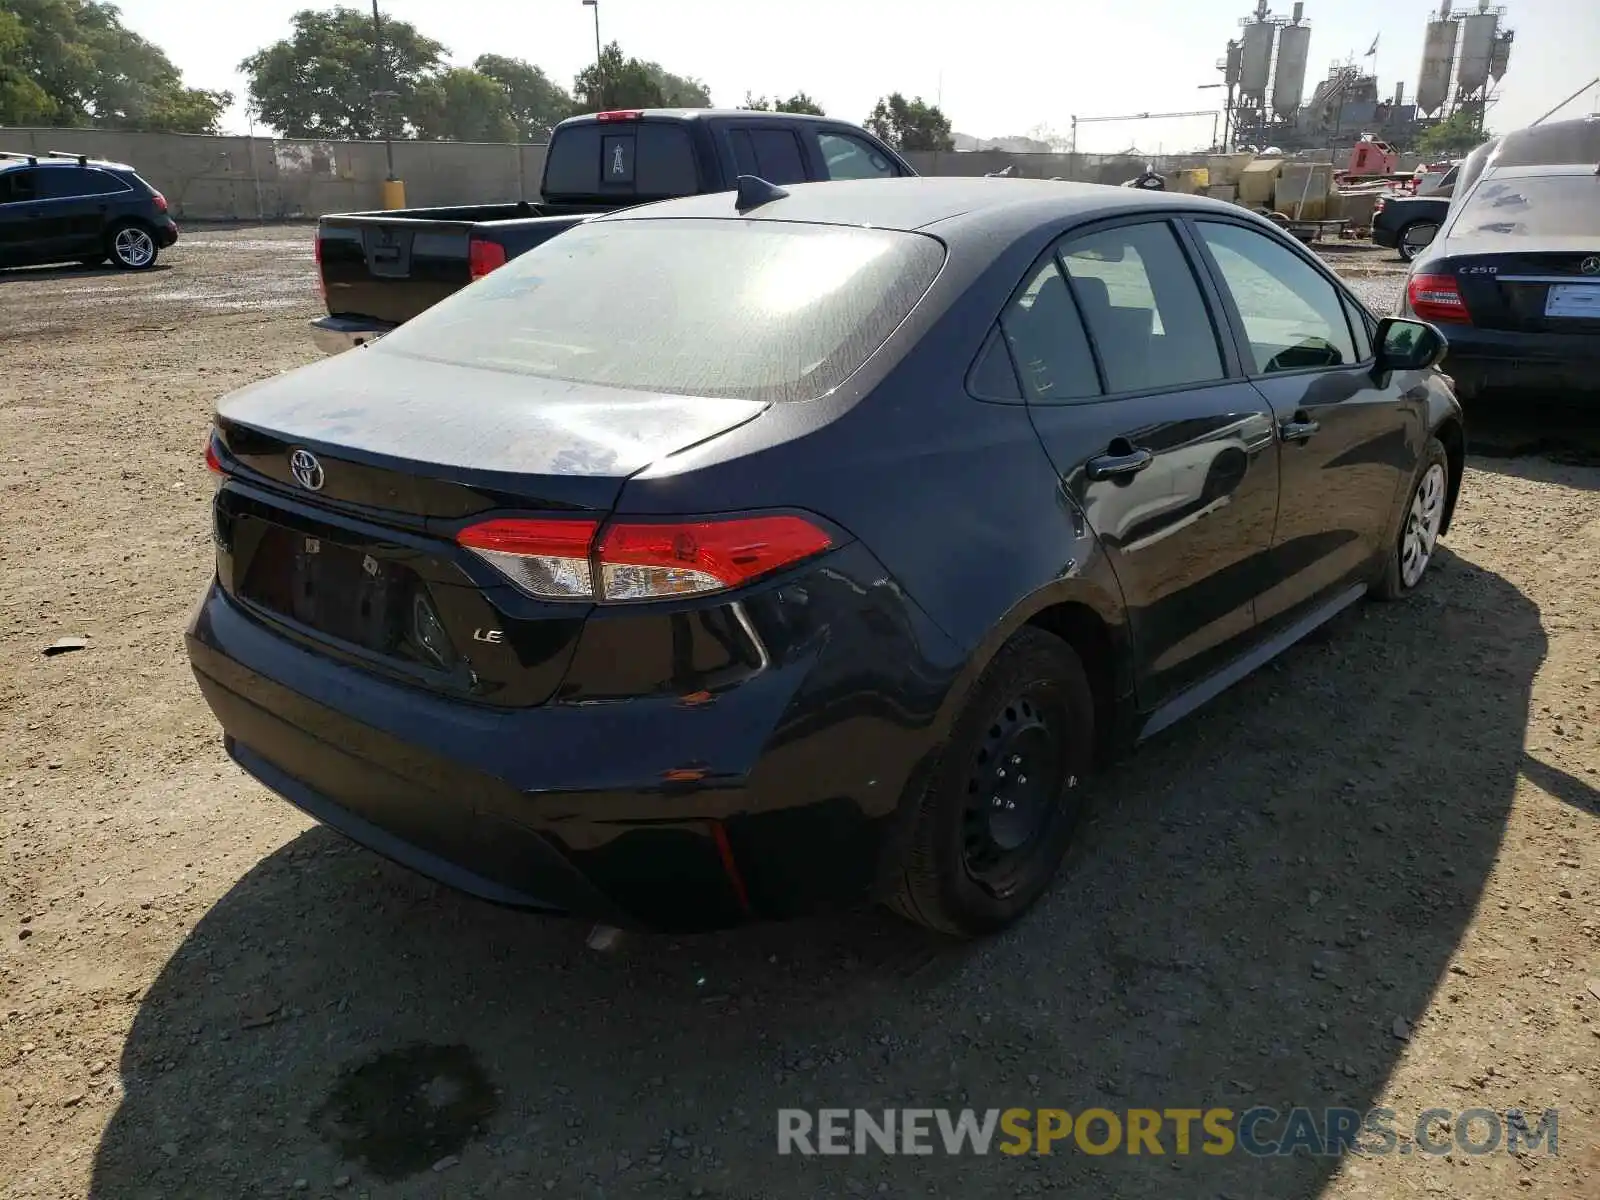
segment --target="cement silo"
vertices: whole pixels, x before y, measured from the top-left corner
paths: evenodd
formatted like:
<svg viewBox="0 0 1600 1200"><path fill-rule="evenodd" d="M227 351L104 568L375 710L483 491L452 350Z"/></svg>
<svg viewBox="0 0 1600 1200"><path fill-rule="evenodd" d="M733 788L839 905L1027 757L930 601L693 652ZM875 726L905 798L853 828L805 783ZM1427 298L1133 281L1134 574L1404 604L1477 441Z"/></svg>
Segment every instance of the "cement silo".
<svg viewBox="0 0 1600 1200"><path fill-rule="evenodd" d="M1298 110L1303 97L1311 31L1309 25L1298 20L1298 4L1296 23L1284 26L1279 30L1276 66L1272 88L1272 110L1279 118L1290 119Z"/></svg>
<svg viewBox="0 0 1600 1200"><path fill-rule="evenodd" d="M1502 31L1497 34L1491 51L1489 72L1492 79L1497 83L1502 79L1508 68L1509 57L1514 35L1511 31Z"/></svg>
<svg viewBox="0 0 1600 1200"><path fill-rule="evenodd" d="M1461 24L1450 16L1448 2L1442 6L1439 14L1429 21L1425 33L1424 49L1416 95L1418 111L1431 116L1442 108L1448 98L1457 40Z"/></svg>
<svg viewBox="0 0 1600 1200"><path fill-rule="evenodd" d="M1246 107L1259 107L1264 103L1272 66L1272 56L1277 26L1268 20L1257 19L1244 26L1242 41L1240 84L1241 100Z"/></svg>
<svg viewBox="0 0 1600 1200"><path fill-rule="evenodd" d="M1490 62L1498 31L1499 17L1497 13L1480 11L1466 16L1462 21L1460 62L1457 67L1456 81L1458 97L1477 94L1488 81L1490 74Z"/></svg>

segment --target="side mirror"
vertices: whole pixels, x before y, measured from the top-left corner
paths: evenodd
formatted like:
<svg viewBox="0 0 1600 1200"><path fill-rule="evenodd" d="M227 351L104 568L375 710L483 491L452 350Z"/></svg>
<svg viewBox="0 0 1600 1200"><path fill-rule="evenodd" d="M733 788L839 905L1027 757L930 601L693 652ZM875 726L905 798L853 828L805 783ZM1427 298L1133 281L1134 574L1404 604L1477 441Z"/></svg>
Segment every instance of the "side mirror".
<svg viewBox="0 0 1600 1200"><path fill-rule="evenodd" d="M1381 372L1399 370L1423 370L1437 366L1445 357L1449 346L1445 337L1433 324L1410 319L1389 317L1380 321L1375 340L1376 350L1376 371Z"/></svg>

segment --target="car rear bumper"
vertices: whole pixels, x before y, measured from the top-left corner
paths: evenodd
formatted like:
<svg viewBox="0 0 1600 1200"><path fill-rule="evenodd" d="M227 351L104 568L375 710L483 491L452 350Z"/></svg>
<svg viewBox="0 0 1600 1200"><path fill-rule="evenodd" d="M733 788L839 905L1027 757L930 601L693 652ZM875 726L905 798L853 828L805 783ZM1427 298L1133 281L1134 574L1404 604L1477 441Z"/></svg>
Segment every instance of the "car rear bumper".
<svg viewBox="0 0 1600 1200"><path fill-rule="evenodd" d="M1449 346L1443 369L1457 381L1458 391L1468 396L1490 389L1525 389L1600 394L1600 339L1577 334L1524 333L1465 326L1446 325L1442 327Z"/></svg>
<svg viewBox="0 0 1600 1200"><path fill-rule="evenodd" d="M1399 246L1399 229L1382 228L1375 225L1371 230L1371 240L1380 247L1393 249Z"/></svg>
<svg viewBox="0 0 1600 1200"><path fill-rule="evenodd" d="M657 929L711 928L860 901L872 891L903 785L930 747L928 728L956 666L930 671L922 711L891 717L815 697L819 659L775 665L708 703L668 696L502 710L438 696L352 668L289 642L241 608L213 582L187 630L187 648L202 693L223 727L228 753L249 773L312 816L379 853L453 888L502 904ZM860 661L859 646L838 645L841 661Z"/></svg>
<svg viewBox="0 0 1600 1200"><path fill-rule="evenodd" d="M175 221L169 219L158 225L155 231L155 240L158 248L163 249L169 248L179 240L179 228Z"/></svg>
<svg viewBox="0 0 1600 1200"><path fill-rule="evenodd" d="M310 322L313 343L326 355L338 354L377 339L398 326L359 318L347 318L328 316Z"/></svg>

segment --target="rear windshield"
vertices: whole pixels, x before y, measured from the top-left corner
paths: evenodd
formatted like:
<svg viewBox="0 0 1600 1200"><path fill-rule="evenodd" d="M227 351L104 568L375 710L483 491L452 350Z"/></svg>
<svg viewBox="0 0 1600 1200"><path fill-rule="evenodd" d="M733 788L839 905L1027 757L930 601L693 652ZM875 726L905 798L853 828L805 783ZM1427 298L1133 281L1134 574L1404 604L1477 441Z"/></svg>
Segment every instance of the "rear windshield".
<svg viewBox="0 0 1600 1200"><path fill-rule="evenodd" d="M1516 178L1489 178L1469 196L1451 232L1451 236L1499 235L1536 238L1547 237L1600 236L1600 177L1585 175L1551 175Z"/></svg>
<svg viewBox="0 0 1600 1200"><path fill-rule="evenodd" d="M943 244L922 234L877 229L729 219L596 221L563 233L469 286L372 344L374 351L581 383L677 394L804 401L825 395L851 375L906 317L937 276L944 259Z"/></svg>
<svg viewBox="0 0 1600 1200"><path fill-rule="evenodd" d="M548 149L542 192L546 199L611 196L660 199L694 194L701 190L690 134L684 124L646 121L623 121L572 125L557 130Z"/></svg>

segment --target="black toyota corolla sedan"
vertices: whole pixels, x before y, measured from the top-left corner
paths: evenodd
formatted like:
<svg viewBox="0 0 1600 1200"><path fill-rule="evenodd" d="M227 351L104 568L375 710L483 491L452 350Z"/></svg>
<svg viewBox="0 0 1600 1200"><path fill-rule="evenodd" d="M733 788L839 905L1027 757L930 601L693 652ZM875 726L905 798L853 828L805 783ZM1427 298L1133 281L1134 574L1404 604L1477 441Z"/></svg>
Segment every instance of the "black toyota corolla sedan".
<svg viewBox="0 0 1600 1200"><path fill-rule="evenodd" d="M652 928L705 927L879 898L914 920L963 936L1005 927L1044 892L1065 851L1092 770L1185 715L1365 595L1399 598L1420 584L1450 520L1464 464L1461 411L1435 365L1445 345L1429 324L1372 318L1314 255L1239 207L1170 193L1016 180L909 179L776 187L746 178L739 191L640 208L589 222L495 272L366 348L255 385L221 400L210 439L217 569L187 632L193 667L236 761L270 788L360 843L447 884L496 902Z"/></svg>

